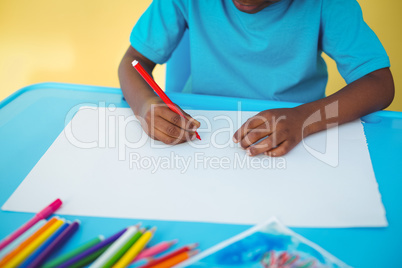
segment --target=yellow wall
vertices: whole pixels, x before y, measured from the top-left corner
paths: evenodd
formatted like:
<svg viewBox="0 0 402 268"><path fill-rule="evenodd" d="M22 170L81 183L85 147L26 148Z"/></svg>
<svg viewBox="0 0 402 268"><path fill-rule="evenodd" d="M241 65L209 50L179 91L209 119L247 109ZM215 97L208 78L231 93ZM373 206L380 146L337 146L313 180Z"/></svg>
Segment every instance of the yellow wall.
<svg viewBox="0 0 402 268"><path fill-rule="evenodd" d="M121 0L117 1L101 0L94 1L88 0L73 0L65 1L43 0L0 0L0 100L22 87L35 83L50 81L118 87L117 67L122 56L129 44L129 35L132 27L136 21L152 0ZM402 21L400 14L402 3L396 0L381 1L371 0L360 0L364 14L365 19L377 34L385 47L390 57L397 91L395 100L388 109L402 111L402 94L398 89L402 82L402 53L397 44L401 41L400 32ZM337 72L335 64L329 59L330 80L328 86L328 93L332 93L344 85L344 81ZM159 66L156 70L155 76L158 83L164 86L164 66Z"/></svg>

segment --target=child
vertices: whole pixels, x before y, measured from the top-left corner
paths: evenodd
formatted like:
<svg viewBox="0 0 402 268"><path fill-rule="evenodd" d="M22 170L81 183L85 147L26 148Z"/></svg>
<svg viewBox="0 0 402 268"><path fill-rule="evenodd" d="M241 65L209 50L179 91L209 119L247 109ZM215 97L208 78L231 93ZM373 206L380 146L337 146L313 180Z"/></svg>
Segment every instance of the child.
<svg viewBox="0 0 402 268"><path fill-rule="evenodd" d="M157 63L162 64L167 61L179 42L185 30L189 29L191 62L191 75L184 90L191 93L305 103L294 108L264 110L248 120L233 136L234 142L239 143L251 157L263 153L270 156L282 156L298 144L304 137L327 128L332 124L342 124L387 107L393 101L394 89L388 56L377 37L363 20L361 10L356 0L154 0L133 29L130 39L131 44L121 62L119 69L119 77L123 94L148 135L167 144L175 144L195 139L194 132L201 124L186 114L188 121L168 109L130 64L134 59L138 60L150 74ZM348 85L331 96L325 97L327 78L326 64L320 55L323 51L336 61L338 69Z"/></svg>

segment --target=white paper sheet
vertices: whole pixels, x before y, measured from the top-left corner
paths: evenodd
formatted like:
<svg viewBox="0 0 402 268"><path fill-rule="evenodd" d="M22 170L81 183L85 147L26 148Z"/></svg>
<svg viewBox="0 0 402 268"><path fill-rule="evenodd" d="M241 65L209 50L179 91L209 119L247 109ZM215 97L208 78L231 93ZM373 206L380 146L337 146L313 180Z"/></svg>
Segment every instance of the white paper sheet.
<svg viewBox="0 0 402 268"><path fill-rule="evenodd" d="M85 107L80 110L4 205L3 210L34 212L38 211L56 198L61 198L64 202L59 214L146 219L244 224L260 223L271 216L279 217L287 226L310 227L342 227L387 226L385 212L372 167L362 125L359 120L308 137L284 157L272 158L265 156L247 157L244 150L230 140L233 134L244 121L256 113L229 111L187 111L203 124L199 132L203 140L169 147L151 139L142 131L139 123L128 108L109 109L105 108Z"/></svg>

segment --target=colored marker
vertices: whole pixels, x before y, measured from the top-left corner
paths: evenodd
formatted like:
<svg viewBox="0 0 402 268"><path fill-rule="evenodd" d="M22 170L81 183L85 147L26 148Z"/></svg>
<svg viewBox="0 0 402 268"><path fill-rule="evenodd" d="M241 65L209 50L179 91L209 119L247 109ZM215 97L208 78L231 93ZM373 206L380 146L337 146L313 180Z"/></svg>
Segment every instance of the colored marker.
<svg viewBox="0 0 402 268"><path fill-rule="evenodd" d="M139 230L139 226L131 226L127 228L126 232L119 237L108 249L89 266L90 268L103 267L108 267L104 265L111 259Z"/></svg>
<svg viewBox="0 0 402 268"><path fill-rule="evenodd" d="M307 261L303 264L296 266L299 268L308 268L312 267L315 263L315 261L313 260L309 261Z"/></svg>
<svg viewBox="0 0 402 268"><path fill-rule="evenodd" d="M135 258L133 262L146 258L152 257L161 253L168 250L168 249L179 241L176 240L172 240L174 241L165 241L157 244L149 248L145 249Z"/></svg>
<svg viewBox="0 0 402 268"><path fill-rule="evenodd" d="M161 257L150 262L145 265L141 266L141 268L147 268L154 267L154 265L157 265L167 260L184 252L186 252L190 251L198 246L198 245L196 242L195 244L191 244L183 247Z"/></svg>
<svg viewBox="0 0 402 268"><path fill-rule="evenodd" d="M53 217L53 218L49 220L46 224L39 229L23 242L19 245L2 259L0 262L0 267L2 267L8 262L16 256L20 252L30 244L45 231L51 226L58 220L58 217Z"/></svg>
<svg viewBox="0 0 402 268"><path fill-rule="evenodd" d="M198 254L199 251L197 250L193 251L189 251L181 253L170 258L156 265L152 266L154 268L161 268L172 267L184 261L197 254Z"/></svg>
<svg viewBox="0 0 402 268"><path fill-rule="evenodd" d="M151 239L157 227L153 227L153 228L145 232L131 248L127 251L113 267L118 268L127 267L134 258L144 249L147 244Z"/></svg>
<svg viewBox="0 0 402 268"><path fill-rule="evenodd" d="M186 118L184 114L182 112L168 97L159 86L153 79L146 71L136 59L132 63L133 66L143 78L150 86L156 93L172 111L180 115L181 117ZM201 139L199 135L195 130L195 134L197 138L197 139L201 140Z"/></svg>
<svg viewBox="0 0 402 268"><path fill-rule="evenodd" d="M105 240L86 250L82 252L74 257L59 265L58 264L58 268L66 268L70 266L72 266L81 261L87 257L94 254L94 253L99 251L99 250L104 248L108 246L118 239L126 230L126 228L111 236ZM101 255L104 252L102 251Z"/></svg>
<svg viewBox="0 0 402 268"><path fill-rule="evenodd" d="M39 221L47 218L52 214L62 205L62 201L60 199L56 199L56 200L42 210L38 213L31 219L9 236L4 239L4 240L0 242L0 250L1 250L11 243L13 241L24 233Z"/></svg>
<svg viewBox="0 0 402 268"><path fill-rule="evenodd" d="M101 255L108 249L110 245L108 245L104 247L85 257L79 261L68 267L71 268L80 268L85 267L91 263L95 260Z"/></svg>
<svg viewBox="0 0 402 268"><path fill-rule="evenodd" d="M289 266L295 263L299 258L299 256L297 255L295 255L293 256L284 264Z"/></svg>
<svg viewBox="0 0 402 268"><path fill-rule="evenodd" d="M145 228L141 228L123 247L112 257L109 260L105 265L105 267L110 267L116 263L128 250L129 249L134 245L146 230Z"/></svg>
<svg viewBox="0 0 402 268"><path fill-rule="evenodd" d="M291 256L285 251L281 253L278 257L278 258L277 262L279 266L283 266L289 259Z"/></svg>
<svg viewBox="0 0 402 268"><path fill-rule="evenodd" d="M50 242L46 245L41 246L44 248L40 250L36 256L32 256L32 260L28 266L26 267L31 268L32 268L41 266L50 255L58 249L65 243L66 243L73 234L78 230L80 223L78 220L70 224L61 232Z"/></svg>
<svg viewBox="0 0 402 268"><path fill-rule="evenodd" d="M43 265L43 268L54 268L74 257L79 254L92 247L104 240L104 236L99 236L95 238L72 250L62 255L47 262Z"/></svg>
<svg viewBox="0 0 402 268"><path fill-rule="evenodd" d="M43 243L54 233L64 224L64 220L59 219L57 221L48 228L25 248L20 251L15 257L8 262L7 262L5 266L1 266L4 268L11 268L19 266L29 255L33 252Z"/></svg>
<svg viewBox="0 0 402 268"><path fill-rule="evenodd" d="M47 222L46 220L42 220L38 222L32 227L23 234L16 239L2 250L0 252L0 259L1 259L8 254L13 250L20 244L28 238L40 228Z"/></svg>
<svg viewBox="0 0 402 268"><path fill-rule="evenodd" d="M61 234L70 224L69 222L66 222L58 229L42 244L31 254L30 254L28 258L25 259L23 263L18 267L20 268L28 268L31 263L38 257L40 253L44 250Z"/></svg>

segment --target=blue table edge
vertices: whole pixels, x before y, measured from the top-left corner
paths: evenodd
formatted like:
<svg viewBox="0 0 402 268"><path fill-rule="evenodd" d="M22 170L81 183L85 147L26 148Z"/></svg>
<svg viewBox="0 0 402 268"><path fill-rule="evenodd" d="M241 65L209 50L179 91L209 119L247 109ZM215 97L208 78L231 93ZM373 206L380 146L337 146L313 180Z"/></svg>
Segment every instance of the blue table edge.
<svg viewBox="0 0 402 268"><path fill-rule="evenodd" d="M105 93L123 95L120 88L112 87L99 86L78 84L62 83L54 82L44 82L30 85L22 88L13 93L0 102L0 110L4 107L20 96L28 92L37 90L50 89L58 89L78 91L87 92L99 92L100 88L104 94ZM295 107L303 103L286 102L280 101L267 100L251 99L246 99L230 97L218 96L212 96L215 98L224 100L229 101L240 101L244 100L256 102L263 102L269 104L276 104L280 103L283 108L283 106L290 107ZM369 118L373 116L387 117L398 118L402 118L402 113L397 111L390 111L382 110L369 114L362 118L364 122L364 118ZM201 99L210 97L210 95L191 94L191 95ZM177 95L182 95L187 93L167 92L171 98Z"/></svg>

